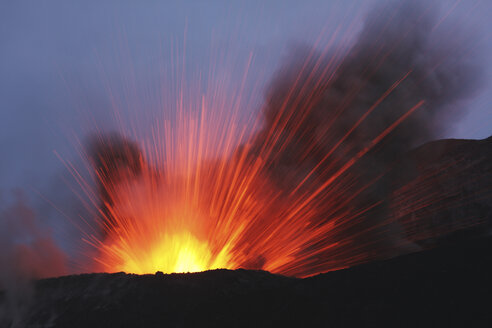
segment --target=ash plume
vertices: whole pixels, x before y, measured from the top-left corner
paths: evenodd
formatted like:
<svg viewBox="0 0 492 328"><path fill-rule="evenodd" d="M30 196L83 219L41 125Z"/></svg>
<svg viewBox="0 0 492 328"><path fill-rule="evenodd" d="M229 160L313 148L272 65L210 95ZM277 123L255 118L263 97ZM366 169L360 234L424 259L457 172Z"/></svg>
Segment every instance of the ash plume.
<svg viewBox="0 0 492 328"><path fill-rule="evenodd" d="M450 124L464 113L463 101L475 93L480 83L479 65L474 57L470 55L470 45L460 30L439 31L436 8L429 8L426 1L406 1L375 7L369 14L354 45L341 56L335 49L326 55L308 47L298 47L293 55L284 63L269 88L264 109L265 126L255 139L257 153L273 135L280 140L270 145L272 149L267 159L267 171L271 178L286 195L294 191L308 194L337 174L341 174L329 188L338 206L338 212L358 213L369 208L374 204L382 203L358 216L357 223L342 225L333 241L355 238L360 245L372 245L364 250L358 249L347 257L355 256L357 252L378 252L391 249L387 243L398 236L399 226L389 224L381 225L387 216L385 203L392 180L382 178L403 153L424 142L440 136ZM332 209L321 206L320 214L313 224L329 221L335 214ZM409 115L392 129L386 130L408 114ZM357 195L348 204L344 201L352 195ZM414 106L419 106L413 113L407 114ZM352 165L344 169L351 160Z"/></svg>
<svg viewBox="0 0 492 328"><path fill-rule="evenodd" d="M114 190L122 179L130 177L138 177L141 172L143 160L141 152L137 144L118 134L114 133L103 136L93 136L87 143L87 149L91 163L97 176L97 186L100 198L100 208L104 222L104 227L108 228L114 224L109 208L114 205L114 201L111 196L114 194Z"/></svg>

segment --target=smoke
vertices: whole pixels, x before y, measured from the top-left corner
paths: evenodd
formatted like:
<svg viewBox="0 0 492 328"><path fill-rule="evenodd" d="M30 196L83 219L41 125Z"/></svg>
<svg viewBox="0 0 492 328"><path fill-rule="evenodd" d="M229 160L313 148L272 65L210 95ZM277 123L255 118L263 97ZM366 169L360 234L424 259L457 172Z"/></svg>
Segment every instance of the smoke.
<svg viewBox="0 0 492 328"><path fill-rule="evenodd" d="M469 49L463 40L446 41L431 31L437 22L435 11L423 6L424 2L406 1L388 9L380 4L371 11L354 46L337 63L335 54L322 55L311 49L298 49L282 67L270 87L264 111L265 127L259 138L265 137L265 133L281 135L288 144L288 149L282 152L280 162L285 163L291 158L297 163L307 149L314 149L303 162L309 161L312 157L325 155L335 149L332 159L345 162L369 143L420 101L425 101L424 105L413 113L386 138L384 150L373 154L384 163L389 163L402 153L414 146L438 136L448 127L449 120L458 118L464 111L459 102L471 96L478 88L480 67L473 58L466 57L463 51ZM359 125L355 125L369 111L369 115ZM295 138L288 139L294 130ZM343 137L355 127L348 137ZM336 147L340 140L344 141Z"/></svg>
<svg viewBox="0 0 492 328"><path fill-rule="evenodd" d="M346 211L353 213L364 211L375 204L382 203L361 215L356 222L341 228L333 241L355 238L360 245L372 245L363 251L380 252L382 248L389 251L388 240L397 238L399 227L388 223L382 228L377 228L387 216L385 200L389 194L392 182L384 176L401 156L415 146L442 135L451 124L464 114L464 101L476 93L480 84L480 66L473 54L470 44L473 40L455 25L445 30L440 29L437 10L424 1L406 1L376 6L368 14L358 38L347 52L340 46L325 54L308 47L297 47L278 72L268 89L264 110L265 126L255 139L255 154L270 147L267 171L271 178L285 194L286 199L294 191L309 194L335 177L330 187L331 198ZM320 205L320 214L315 224L329 221L334 213ZM357 195L347 204L343 203L352 195ZM363 252L359 248L353 252Z"/></svg>
<svg viewBox="0 0 492 328"><path fill-rule="evenodd" d="M28 206L26 198L21 192L17 192L13 203L8 206L1 206L0 217L0 290L4 290L0 310L0 325L21 326L24 315L31 305L33 290L30 280L66 274L66 260L65 255L58 247L52 238L49 230L45 229L36 216L34 211Z"/></svg>
<svg viewBox="0 0 492 328"><path fill-rule="evenodd" d="M106 229L115 224L113 221L109 208L114 205L114 201L111 196L116 194L115 190L119 182L123 179L128 179L137 178L141 173L143 161L141 152L137 144L118 134L115 133L103 136L92 136L87 143L88 155L97 177L98 190L100 197L100 207L103 218L103 225Z"/></svg>

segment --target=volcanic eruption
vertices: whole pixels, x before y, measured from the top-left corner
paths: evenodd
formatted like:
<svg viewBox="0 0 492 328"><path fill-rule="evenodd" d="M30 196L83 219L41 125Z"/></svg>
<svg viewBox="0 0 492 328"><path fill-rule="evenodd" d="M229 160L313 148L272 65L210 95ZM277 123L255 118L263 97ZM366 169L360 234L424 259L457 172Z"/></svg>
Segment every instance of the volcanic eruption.
<svg viewBox="0 0 492 328"><path fill-rule="evenodd" d="M120 134L94 136L88 144L88 155L99 188L90 197L99 208L99 225L103 235L87 234L85 241L96 249L98 254L89 270L138 273L199 271L217 268L248 268L301 277L337 269L418 249L416 242L425 237L409 233L405 223L391 215L391 195L395 182L387 176L401 155L425 141L438 136L453 117L459 117L460 101L474 93L478 85L478 68L470 56L466 39L435 38L440 22L424 3L404 2L394 7L377 6L368 16L356 41L352 44L331 42L323 50L299 45L281 67L268 88L261 117L241 126L234 123L239 110L205 94L192 111L181 103L174 126L165 122L152 129L153 140L135 140ZM386 20L380 20L381 12L388 13Z"/></svg>
<svg viewBox="0 0 492 328"><path fill-rule="evenodd" d="M381 2L369 9L363 4L342 2L349 20L336 16L335 6L322 7L326 28L322 33L313 23L314 34L290 46L281 61L273 34L237 48L223 43L225 35L245 41L237 31L199 40L197 48L186 48L198 40L192 31L204 22L186 21L182 39L169 29L170 41L155 58L140 42L128 46L125 32L113 39L121 46L110 57L111 65L101 62L102 83L90 78L90 88L81 93L80 113L69 112L70 124L61 119L62 129L70 134L65 154L61 144L46 142L54 150L57 169L63 165L49 192L35 184L36 202L20 190L10 199L0 194L0 326L33 326L66 327L133 326L312 326L403 326L447 326L477 323L486 326L491 321L489 307L491 261L486 254L492 247L492 137L483 140L439 139L458 132L452 128L465 114L470 100L479 90L485 77L479 56L480 37L452 18L456 9L464 20L479 6L457 1L442 12L425 0ZM134 55L141 50L151 65L149 74ZM38 149L32 149L33 166L43 172ZM249 48L270 39L268 47ZM265 65L272 51L273 65ZM273 9L261 8L271 16ZM161 11L154 19L162 22ZM170 10L168 3L158 8ZM218 9L207 2L207 9Z"/></svg>

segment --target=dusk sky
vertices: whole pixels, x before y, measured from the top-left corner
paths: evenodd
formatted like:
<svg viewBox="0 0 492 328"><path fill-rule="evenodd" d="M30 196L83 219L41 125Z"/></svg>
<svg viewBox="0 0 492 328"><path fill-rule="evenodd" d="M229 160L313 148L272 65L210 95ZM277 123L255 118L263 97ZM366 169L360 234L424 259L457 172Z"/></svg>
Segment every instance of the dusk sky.
<svg viewBox="0 0 492 328"><path fill-rule="evenodd" d="M227 88L235 89L240 83L243 70L250 53L254 55L248 80L253 107L244 109L247 115L258 113L264 94L250 90L267 83L293 44L314 44L315 40L341 26L344 38L354 37L362 25L363 14L375 1L352 0L204 1L35 1L15 1L5 0L0 2L0 160L0 194L8 200L12 188L23 189L37 202L31 191L38 190L49 197L58 184L56 176L65 175L63 166L55 151L67 160L76 160L78 150L73 147L77 137L83 139L92 128L91 119L100 127L110 130L115 126L112 116L112 95L126 110L142 114L141 126L152 121L155 113L164 109L154 100L158 89L171 83L175 60L170 54L186 52L186 75L191 79L200 72L208 72L216 66L216 76L226 76ZM460 0L439 1L438 17L445 17L441 27L460 25L472 37L477 57L483 60L483 87L466 103L467 113L447 131L445 137L460 138L485 138L492 134L492 96L491 89L492 42L490 36L492 29L492 1ZM139 95L127 101L128 89Z"/></svg>

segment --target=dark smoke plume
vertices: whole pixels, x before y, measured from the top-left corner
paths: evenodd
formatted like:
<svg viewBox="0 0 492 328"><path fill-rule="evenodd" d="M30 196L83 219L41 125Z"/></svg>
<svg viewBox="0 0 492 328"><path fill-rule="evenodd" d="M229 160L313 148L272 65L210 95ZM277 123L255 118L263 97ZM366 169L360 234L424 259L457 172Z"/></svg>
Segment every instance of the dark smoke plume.
<svg viewBox="0 0 492 328"><path fill-rule="evenodd" d="M114 190L120 181L126 177L137 177L141 174L143 160L141 152L137 144L126 138L118 134L112 134L107 136L95 136L90 139L88 143L88 151L91 162L97 175L96 179L101 202L100 207L105 224L103 225L107 228L114 223L108 208L114 205L114 201L110 196L115 194Z"/></svg>
<svg viewBox="0 0 492 328"><path fill-rule="evenodd" d="M457 31L450 30L442 35L436 35L440 29L434 28L438 22L435 8L429 8L427 1L403 1L390 6L378 5L369 14L353 47L341 57L335 50L323 55L310 48L299 48L281 68L268 90L264 111L265 127L256 137L256 149L262 148L270 135L278 136L280 141L272 145L274 149L266 160L269 165L267 171L277 185L288 194L309 175L308 181L300 191L307 193L328 180L348 162L355 159L355 163L338 178L331 189L343 209L355 214L378 202L383 204L362 215L358 223L342 226L337 238L342 239L357 236L360 245L373 244L368 250L378 252L382 249L390 249L386 243L399 227L387 225L378 230L376 226L387 217L385 200L392 182L380 177L387 173L398 158L413 147L441 135L450 122L462 115L461 101L469 97L478 89L479 67L468 52L469 46ZM379 142L373 143L388 128L421 102L421 106ZM329 220L334 213L323 207L317 223ZM365 188L348 204L342 205L344 200Z"/></svg>
<svg viewBox="0 0 492 328"><path fill-rule="evenodd" d="M404 79L345 140L336 150L333 157L339 161L348 159L420 101L425 101L424 105L394 130L386 140L384 151L378 151L375 155L384 163L391 162L396 156L414 146L440 135L446 127L450 115L457 117L461 112L456 110L457 101L468 98L477 88L479 66L463 57L464 44L452 45L450 41L437 41L431 30L436 22L434 12L413 1L407 1L395 8L376 7L368 16L356 43L341 62L338 68L325 69L334 66L331 55L310 54L314 49L299 50L282 68L270 87L264 112L266 125L264 131L285 135L284 140L295 129L295 137L289 143L289 149L282 153L282 163L288 162L291 157L294 164L309 161L318 162L316 156L322 157L329 152L368 110L398 81ZM289 128L281 129L274 126L274 120L283 115L291 117L279 118ZM300 159L303 152L310 148L314 148L309 157Z"/></svg>

